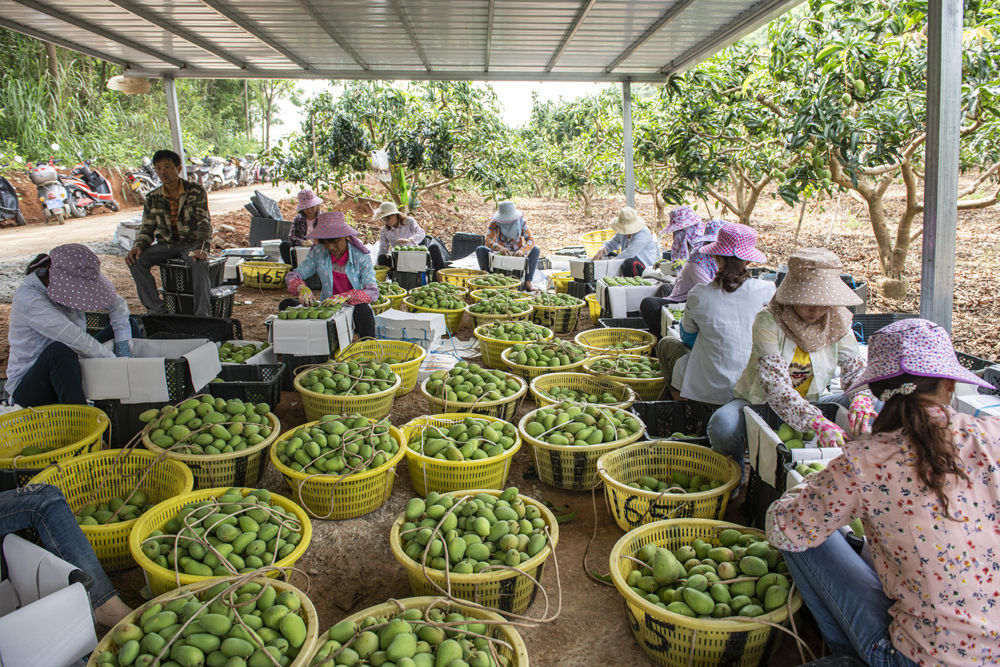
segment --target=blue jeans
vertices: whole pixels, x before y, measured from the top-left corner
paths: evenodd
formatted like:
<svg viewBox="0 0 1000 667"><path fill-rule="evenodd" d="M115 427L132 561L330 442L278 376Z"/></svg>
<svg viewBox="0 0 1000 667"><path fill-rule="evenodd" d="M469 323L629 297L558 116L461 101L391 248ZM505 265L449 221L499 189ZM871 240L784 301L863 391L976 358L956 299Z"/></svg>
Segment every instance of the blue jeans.
<svg viewBox="0 0 1000 667"><path fill-rule="evenodd" d="M836 655L855 655L873 667L912 667L917 665L894 648L889 635L890 616L888 611L893 603L885 594L878 576L868 563L849 545L841 533L836 532L820 545L802 552L782 552L797 589L818 624L821 635Z"/></svg>
<svg viewBox="0 0 1000 667"><path fill-rule="evenodd" d="M46 484L31 484L17 489L0 493L0 536L30 528L36 529L44 548L77 567L93 579L93 585L89 591L92 607L97 608L117 594L101 566L90 544L80 529L68 504L60 490L54 486Z"/></svg>
<svg viewBox="0 0 1000 667"><path fill-rule="evenodd" d="M532 282L540 254L539 246L534 246L527 256L526 267L524 281L528 283ZM478 246L475 251L480 269L484 271L489 271L489 258L493 251L488 246Z"/></svg>

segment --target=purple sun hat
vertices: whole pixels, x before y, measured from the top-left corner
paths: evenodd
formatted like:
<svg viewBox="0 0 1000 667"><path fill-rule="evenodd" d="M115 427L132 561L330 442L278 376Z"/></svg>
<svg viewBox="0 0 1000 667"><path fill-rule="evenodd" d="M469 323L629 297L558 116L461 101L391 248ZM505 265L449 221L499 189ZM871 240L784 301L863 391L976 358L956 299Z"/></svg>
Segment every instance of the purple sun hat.
<svg viewBox="0 0 1000 667"><path fill-rule="evenodd" d="M691 206L684 205L674 209L669 212L669 223L665 229L660 233L664 235L682 230L697 225L702 225L702 218L695 212Z"/></svg>
<svg viewBox="0 0 1000 667"><path fill-rule="evenodd" d="M869 383L896 377L905 373L922 377L948 379L992 389L992 385L963 367L956 357L950 336L944 328L928 320L913 318L893 323L877 331L868 340L868 364L862 376L846 392L853 393L865 388Z"/></svg>
<svg viewBox="0 0 1000 667"><path fill-rule="evenodd" d="M296 213L311 207L324 204L323 200L315 194L313 190L307 188L299 191L297 195L297 203L295 209Z"/></svg>
<svg viewBox="0 0 1000 667"><path fill-rule="evenodd" d="M704 233L703 234L698 241L702 244L708 244L714 242L722 228L727 224L726 221L719 219L710 219L705 225Z"/></svg>
<svg viewBox="0 0 1000 667"><path fill-rule="evenodd" d="M335 212L320 213L317 217L315 225L307 234L307 238L318 240L324 239L347 238L350 243L366 254L370 252L358 238L358 231L346 222L345 216L342 212L334 211Z"/></svg>
<svg viewBox="0 0 1000 667"><path fill-rule="evenodd" d="M101 273L100 260L95 253L82 244L67 244L53 248L50 252L49 282L47 292L51 300L63 306L78 310L103 311L109 310L114 304L117 293L111 282Z"/></svg>

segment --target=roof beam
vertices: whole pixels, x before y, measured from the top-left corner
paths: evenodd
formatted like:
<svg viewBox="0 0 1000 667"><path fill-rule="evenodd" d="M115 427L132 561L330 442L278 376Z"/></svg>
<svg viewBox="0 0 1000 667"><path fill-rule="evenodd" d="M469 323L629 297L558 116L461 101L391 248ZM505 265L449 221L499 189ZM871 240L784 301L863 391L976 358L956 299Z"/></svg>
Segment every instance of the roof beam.
<svg viewBox="0 0 1000 667"><path fill-rule="evenodd" d="M658 71L668 77L721 50L741 37L751 32L784 11L791 4L786 0L765 0L745 11L693 47L683 52Z"/></svg>
<svg viewBox="0 0 1000 667"><path fill-rule="evenodd" d="M411 42L427 72L432 70L431 65L419 41L415 31L410 21L402 0L392 0L392 4L395 9L397 14L407 33Z"/></svg>
<svg viewBox="0 0 1000 667"><path fill-rule="evenodd" d="M284 56L303 70L311 70L311 65L284 47L279 44L256 24L220 0L202 0L202 2L259 40L270 48Z"/></svg>
<svg viewBox="0 0 1000 667"><path fill-rule="evenodd" d="M552 70L583 22L587 17L597 0L583 0L572 23L567 30L562 39L558 47L550 59L545 68L545 72L551 72Z"/></svg>
<svg viewBox="0 0 1000 667"><path fill-rule="evenodd" d="M492 40L495 12L495 0L489 0L488 7L487 29L485 49L485 59L484 72L489 72L491 58Z"/></svg>
<svg viewBox="0 0 1000 667"><path fill-rule="evenodd" d="M363 70L367 71L371 69L370 65L353 47L341 34L326 17L326 16L317 9L311 0L298 0L299 3L312 18L337 44L342 49L349 54L352 58Z"/></svg>
<svg viewBox="0 0 1000 667"><path fill-rule="evenodd" d="M150 56L178 68L183 68L187 66L185 62L144 45L129 38L121 36L78 17L67 13L36 0L12 0L16 3L49 16L58 20L96 35Z"/></svg>
<svg viewBox="0 0 1000 667"><path fill-rule="evenodd" d="M615 58L605 69L606 72L610 73L642 46L650 39L661 29L694 2L694 0L679 0L672 6L639 37Z"/></svg>
<svg viewBox="0 0 1000 667"><path fill-rule="evenodd" d="M141 19L153 24L162 29L241 69L246 69L249 65L244 61L190 31L164 19L152 12L147 7L139 5L131 0L107 0L111 3Z"/></svg>
<svg viewBox="0 0 1000 667"><path fill-rule="evenodd" d="M0 17L0 27L29 36L42 41L50 43L127 68L135 67L132 63L116 57L107 55L78 43L58 37Z"/></svg>

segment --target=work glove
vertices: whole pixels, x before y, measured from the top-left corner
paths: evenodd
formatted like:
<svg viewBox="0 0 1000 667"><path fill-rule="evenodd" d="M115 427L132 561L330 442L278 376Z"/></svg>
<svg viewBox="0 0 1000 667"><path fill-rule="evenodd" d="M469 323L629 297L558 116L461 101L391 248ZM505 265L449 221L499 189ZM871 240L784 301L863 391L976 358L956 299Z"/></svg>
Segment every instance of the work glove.
<svg viewBox="0 0 1000 667"><path fill-rule="evenodd" d="M130 349L130 345L128 340L123 340L121 341L115 341L113 350L116 357L130 358L133 356Z"/></svg>
<svg viewBox="0 0 1000 667"><path fill-rule="evenodd" d="M344 294L348 297L346 303L351 306L362 303L371 303L371 298L367 293L361 290L352 289Z"/></svg>
<svg viewBox="0 0 1000 667"><path fill-rule="evenodd" d="M300 304L304 306L312 306L315 302L315 297L311 289L305 285L299 287L298 295Z"/></svg>
<svg viewBox="0 0 1000 667"><path fill-rule="evenodd" d="M839 426L822 416L818 416L809 421L809 427L816 432L819 447L843 447L846 433Z"/></svg>
<svg viewBox="0 0 1000 667"><path fill-rule="evenodd" d="M849 410L849 423L852 435L866 434L871 432L872 423L877 414L874 408L873 402L870 396L866 394L858 394L852 399Z"/></svg>

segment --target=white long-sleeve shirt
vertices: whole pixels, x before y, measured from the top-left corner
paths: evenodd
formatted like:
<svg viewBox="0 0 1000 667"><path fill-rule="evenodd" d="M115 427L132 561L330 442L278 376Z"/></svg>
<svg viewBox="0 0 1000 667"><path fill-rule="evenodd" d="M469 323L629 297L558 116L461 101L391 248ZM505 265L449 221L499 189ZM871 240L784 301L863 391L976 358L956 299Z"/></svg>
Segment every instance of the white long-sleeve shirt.
<svg viewBox="0 0 1000 667"><path fill-rule="evenodd" d="M617 233L602 246L606 253L618 251L620 258L635 257L648 267L652 265L663 257L658 241L646 227L629 236Z"/></svg>
<svg viewBox="0 0 1000 667"><path fill-rule="evenodd" d="M9 348L6 389L8 394L12 395L24 374L29 370L44 349L53 342L62 342L82 357L95 358L113 357L114 353L105 347L86 331L86 319L84 311L61 306L50 299L45 285L36 274L29 274L13 295L8 334ZM122 296L117 296L109 314L116 341L131 340L128 306Z"/></svg>

